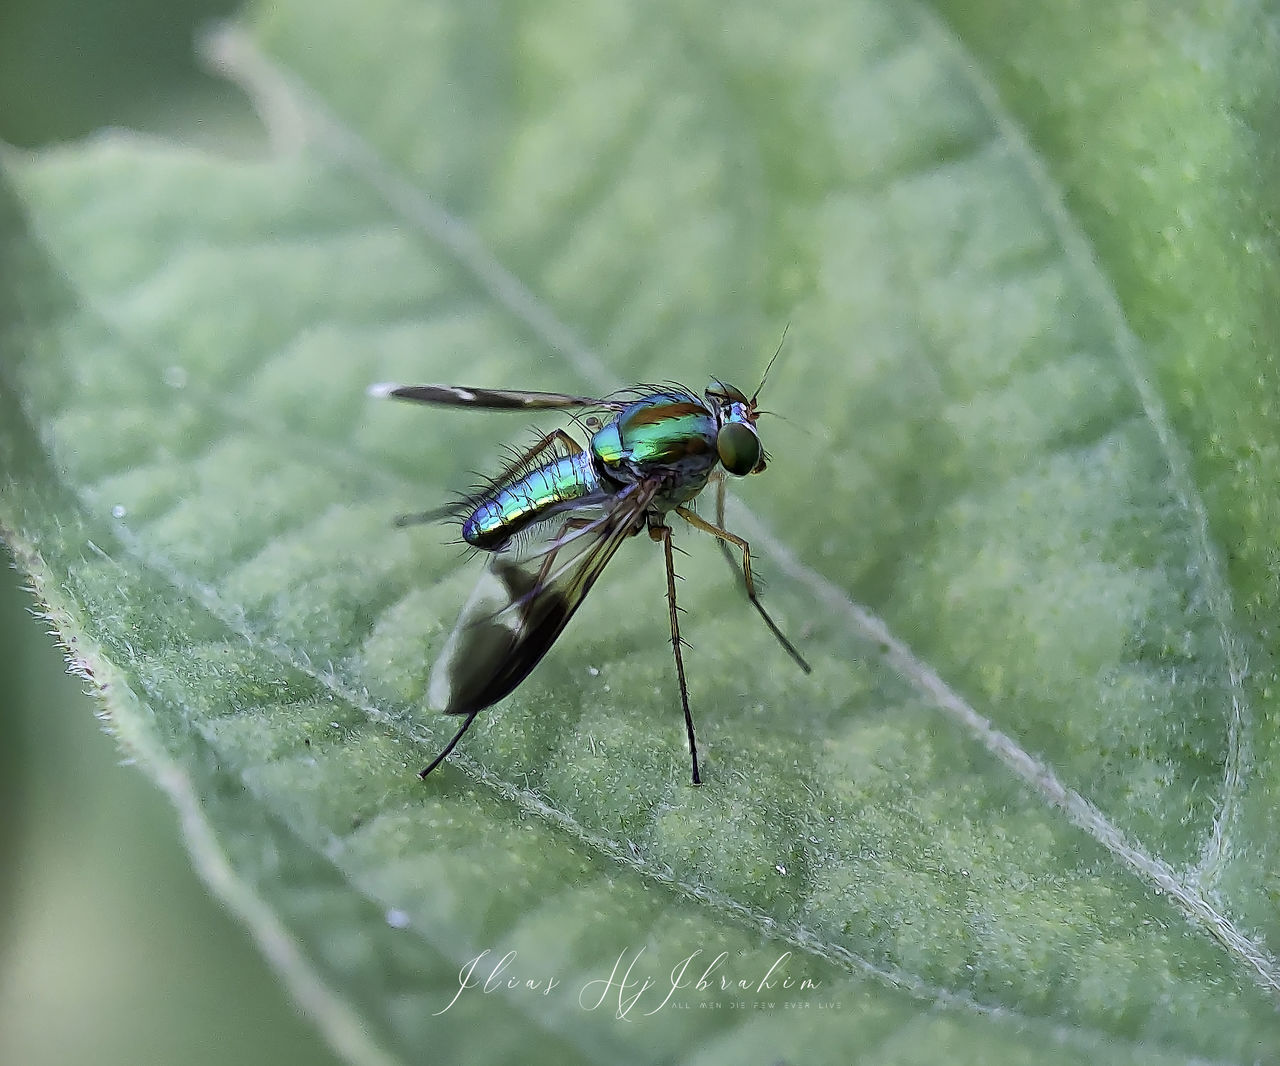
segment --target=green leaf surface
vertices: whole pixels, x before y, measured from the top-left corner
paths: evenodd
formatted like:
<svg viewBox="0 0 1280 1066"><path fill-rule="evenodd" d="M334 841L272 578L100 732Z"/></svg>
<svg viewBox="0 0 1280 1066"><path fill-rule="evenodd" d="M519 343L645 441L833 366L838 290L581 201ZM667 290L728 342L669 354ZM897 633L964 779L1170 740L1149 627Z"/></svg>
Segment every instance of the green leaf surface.
<svg viewBox="0 0 1280 1066"><path fill-rule="evenodd" d="M1223 26L1189 13L1168 25L1136 5L1120 31L881 3L718 6L283 2L210 44L218 63L254 93L278 148L264 160L233 159L120 134L6 163L0 198L0 526L108 707L114 731L177 802L200 871L241 917L336 1046L355 1062L1253 1062L1280 1056L1274 688L1269 643L1277 618L1275 371L1275 232L1267 223L1270 38L1252 9ZM530 436L523 419L375 403L364 387L386 379L601 393L632 382L721 378L752 389L786 320L788 344L765 389L770 470L739 485L729 524L751 540L769 604L815 667L802 676L760 624L708 538L679 532L689 683L707 785L692 789L670 655L660 555L644 536L626 545L546 661L426 784L413 775L455 728L423 707L428 672L480 568L436 529L393 530L391 516L437 505ZM476 979L516 953L490 988L459 989L459 974L484 952ZM1127 66L1136 39L1186 62ZM1136 100L1116 90L1147 74L1154 87Z"/></svg>

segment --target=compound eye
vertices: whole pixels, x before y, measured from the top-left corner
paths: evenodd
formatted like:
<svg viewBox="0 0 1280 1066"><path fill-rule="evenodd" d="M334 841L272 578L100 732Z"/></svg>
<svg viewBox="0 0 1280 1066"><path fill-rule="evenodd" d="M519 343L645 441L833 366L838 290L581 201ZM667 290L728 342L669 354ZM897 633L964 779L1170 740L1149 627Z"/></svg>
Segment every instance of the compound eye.
<svg viewBox="0 0 1280 1066"><path fill-rule="evenodd" d="M760 441L753 429L740 422L727 422L719 430L717 436L717 450L722 464L729 473L739 476L747 475L761 467L763 456Z"/></svg>

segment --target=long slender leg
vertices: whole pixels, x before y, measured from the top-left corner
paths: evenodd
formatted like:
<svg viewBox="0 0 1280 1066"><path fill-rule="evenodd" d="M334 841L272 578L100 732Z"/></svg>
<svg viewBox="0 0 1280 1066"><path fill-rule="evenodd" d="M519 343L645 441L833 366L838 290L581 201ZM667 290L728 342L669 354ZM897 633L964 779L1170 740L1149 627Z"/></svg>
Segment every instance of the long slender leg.
<svg viewBox="0 0 1280 1066"><path fill-rule="evenodd" d="M686 724L692 765L692 784L701 785L693 719L689 706L685 673L681 650L681 640L679 629L671 528L663 524L655 524L652 519L648 529L650 539L663 544L667 578L670 625L672 636L672 646L675 659L682 706Z"/></svg>
<svg viewBox="0 0 1280 1066"><path fill-rule="evenodd" d="M716 514L715 525L721 529L726 529L725 516L726 477L722 471L717 471L719 475L716 487ZM735 560L727 542L722 539L717 538L717 542L725 559L736 572L738 568L737 560Z"/></svg>
<svg viewBox="0 0 1280 1066"><path fill-rule="evenodd" d="M811 672L811 667L768 614L757 596L751 569L749 544L744 539L730 532L701 518L693 512L682 506L675 509L680 516L691 525L718 538L727 551L730 544L738 548L742 556L742 565L747 594L751 602L776 638L806 674Z"/></svg>
<svg viewBox="0 0 1280 1066"><path fill-rule="evenodd" d="M420 778L425 779L451 752L472 724L479 712L477 709L467 713L465 719L458 731L439 754L434 758L432 762L418 773Z"/></svg>
<svg viewBox="0 0 1280 1066"><path fill-rule="evenodd" d="M563 429L557 428L537 441L526 450L511 459L497 479L501 483L506 472L529 463L544 452L558 444L565 448L571 456L583 451L582 446ZM444 518L452 517L456 514L454 505L430 510L400 515L394 521L395 527L402 527L428 523Z"/></svg>
<svg viewBox="0 0 1280 1066"><path fill-rule="evenodd" d="M570 455L577 454L583 451L583 447L570 435L563 429L557 428L530 446L527 450L516 457L507 465L507 469L527 463L557 443L566 448Z"/></svg>
<svg viewBox="0 0 1280 1066"><path fill-rule="evenodd" d="M453 508L440 508L424 511L397 515L393 522L394 526L398 528L430 523L453 514Z"/></svg>

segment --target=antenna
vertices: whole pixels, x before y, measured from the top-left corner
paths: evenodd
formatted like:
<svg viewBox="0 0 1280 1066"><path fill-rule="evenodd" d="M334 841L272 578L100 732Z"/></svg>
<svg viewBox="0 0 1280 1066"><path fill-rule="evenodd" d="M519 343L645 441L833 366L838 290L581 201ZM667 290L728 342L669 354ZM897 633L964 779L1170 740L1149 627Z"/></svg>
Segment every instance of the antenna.
<svg viewBox="0 0 1280 1066"><path fill-rule="evenodd" d="M760 392L761 392L771 369L782 350L790 325L790 320L785 325L777 350L769 361L762 376L761 380L750 401L751 407L755 405Z"/></svg>

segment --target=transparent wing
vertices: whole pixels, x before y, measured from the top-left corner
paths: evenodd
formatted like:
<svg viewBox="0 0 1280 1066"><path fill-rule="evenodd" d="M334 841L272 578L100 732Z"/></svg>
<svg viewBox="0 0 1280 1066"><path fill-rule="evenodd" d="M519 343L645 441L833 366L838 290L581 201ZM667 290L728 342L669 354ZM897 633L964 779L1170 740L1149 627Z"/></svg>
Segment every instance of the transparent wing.
<svg viewBox="0 0 1280 1066"><path fill-rule="evenodd" d="M632 484L584 514L576 512L566 519L549 524L556 532L547 539L527 541L493 554L433 668L427 699L432 708L452 714L473 714L505 697L526 678L559 636L601 572L625 539L643 527L646 511L661 485L656 479Z"/></svg>
<svg viewBox="0 0 1280 1066"><path fill-rule="evenodd" d="M495 410L519 410L524 411L554 409L591 408L621 410L626 404L612 400L555 393L515 390L500 390L440 385L407 385L392 383L379 383L368 387L369 396L388 397L426 404L449 406L466 406Z"/></svg>

